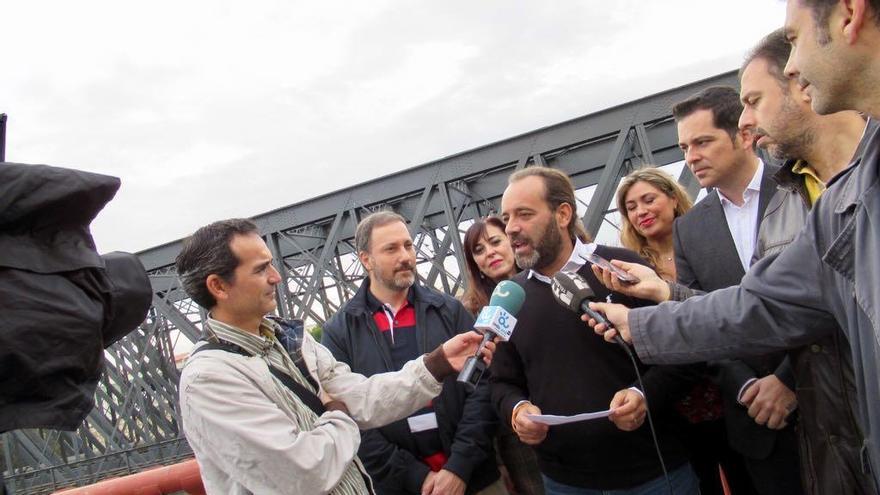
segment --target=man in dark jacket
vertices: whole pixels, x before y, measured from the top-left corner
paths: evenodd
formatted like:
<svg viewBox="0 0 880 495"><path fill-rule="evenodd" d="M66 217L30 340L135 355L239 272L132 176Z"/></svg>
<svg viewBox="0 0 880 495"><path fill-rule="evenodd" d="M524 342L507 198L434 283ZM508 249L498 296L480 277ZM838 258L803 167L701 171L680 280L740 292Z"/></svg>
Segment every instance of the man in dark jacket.
<svg viewBox="0 0 880 495"><path fill-rule="evenodd" d="M741 97L744 107L739 127L752 129L760 146L785 163L774 176L780 190L771 200L761 224L755 250L755 260L782 251L802 229L810 209L824 191L826 183L846 167L854 157L860 155L859 143L866 128L866 120L855 111L847 111L821 116L811 110L809 98L795 79L786 77L784 70L791 48L780 29L765 37L748 56L741 70ZM796 394L800 413L798 433L800 444L802 483L808 492L816 495L829 493L876 494L873 478L862 472L859 452L864 438L856 421L856 394L851 355L837 328L831 335L789 353L796 380ZM752 404L749 414L757 415L759 396ZM789 411L776 411L783 418Z"/></svg>
<svg viewBox="0 0 880 495"><path fill-rule="evenodd" d="M768 256L754 264L740 285L678 303L665 303L653 308L628 309L616 305L594 304L593 309L605 312L617 331L608 332L603 324L595 329L611 340L617 332L633 344L645 362L683 362L720 357L752 355L807 345L833 333L835 323L841 327L850 347L858 396L858 417L866 439L861 450L863 472L871 472L875 479L880 472L880 297L880 231L877 227L880 204L880 130L869 129L863 139L863 152L844 170L830 180L826 191L810 212L804 228L781 253ZM784 34L793 47L785 74L795 77L811 98L811 108L820 115L846 110L859 110L876 119L880 113L880 0L852 2L788 0Z"/></svg>
<svg viewBox="0 0 880 495"><path fill-rule="evenodd" d="M324 326L322 342L338 360L349 364L353 371L369 376L398 369L407 361L453 336L472 329L473 318L456 299L415 283L415 254L412 240L403 217L392 212L376 212L363 219L357 227L355 241L359 258L369 275L353 298ZM380 494L393 495L430 493L445 494L506 494L499 477L492 442L498 421L490 405L487 381L483 379L472 393L450 376L445 382L441 396L408 418L378 429L363 432L359 456L373 479Z"/></svg>
<svg viewBox="0 0 880 495"><path fill-rule="evenodd" d="M677 126L679 144L685 155L685 161L703 187L713 189L686 214L676 219L673 233L675 262L678 282L692 289L710 291L738 284L750 265L759 223L767 204L776 191L772 176L777 169L764 163L753 151L753 137L750 129L738 130L738 122L742 109L737 91L730 87L710 87L674 106L672 110ZM698 442L698 455L705 453L718 455L733 492L737 494L758 493L764 495L801 493L794 425L787 425L782 421L755 421L748 415L749 401L743 399L755 393L768 402L790 410L796 407L793 376L784 352L743 360L726 359L711 363L716 373L724 410L724 424L727 436L718 435L717 440L726 441L735 453Z"/></svg>

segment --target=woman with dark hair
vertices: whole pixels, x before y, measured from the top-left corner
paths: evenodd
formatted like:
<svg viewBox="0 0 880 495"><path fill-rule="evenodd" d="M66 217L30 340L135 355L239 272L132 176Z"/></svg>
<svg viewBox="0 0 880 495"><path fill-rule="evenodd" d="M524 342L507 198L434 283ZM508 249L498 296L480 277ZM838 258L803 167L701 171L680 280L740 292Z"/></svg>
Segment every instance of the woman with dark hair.
<svg viewBox="0 0 880 495"><path fill-rule="evenodd" d="M467 288L461 298L463 305L472 313L476 315L489 301L490 296L497 283L513 276L518 270L515 264L513 251L504 229L506 225L497 217L489 216L484 219L478 219L466 232L463 244L465 260L467 267Z"/></svg>
<svg viewBox="0 0 880 495"><path fill-rule="evenodd" d="M519 270L515 264L513 251L505 231L505 224L498 218L491 215L483 219L478 219L467 230L464 238L463 247L467 270L467 288L461 298L463 304L474 316L489 302L490 296L498 282L511 278ZM507 424L501 423L496 441L496 449L499 455L505 478L512 493L518 495L544 495L543 483L535 454L531 448L520 441Z"/></svg>

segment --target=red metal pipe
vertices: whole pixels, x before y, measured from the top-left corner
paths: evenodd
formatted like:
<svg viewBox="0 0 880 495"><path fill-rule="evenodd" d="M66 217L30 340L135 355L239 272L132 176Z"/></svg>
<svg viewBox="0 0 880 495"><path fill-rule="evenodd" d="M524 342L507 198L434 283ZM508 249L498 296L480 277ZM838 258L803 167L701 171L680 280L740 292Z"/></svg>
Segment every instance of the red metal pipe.
<svg viewBox="0 0 880 495"><path fill-rule="evenodd" d="M63 490L55 493L66 495L163 495L183 491L193 495L206 495L198 465L194 458L171 466L163 466L123 477L107 479L89 486Z"/></svg>

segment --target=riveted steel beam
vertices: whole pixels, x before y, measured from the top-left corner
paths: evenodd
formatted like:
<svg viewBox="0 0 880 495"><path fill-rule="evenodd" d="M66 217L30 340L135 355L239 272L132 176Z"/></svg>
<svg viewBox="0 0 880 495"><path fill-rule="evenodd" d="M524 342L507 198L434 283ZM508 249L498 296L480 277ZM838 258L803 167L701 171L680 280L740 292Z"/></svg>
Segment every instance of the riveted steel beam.
<svg viewBox="0 0 880 495"><path fill-rule="evenodd" d="M277 289L280 315L302 314L309 324L320 324L354 294L364 275L354 249L354 232L361 215L388 207L404 216L417 247L419 280L450 293L458 293L465 279L460 232L472 219L497 210L510 173L533 164L551 166L568 174L577 189L597 187L583 219L594 234L603 223L620 176L632 166L669 164L681 160L671 105L710 85L737 85L736 73L731 72L442 158L253 217L277 261L284 280ZM175 402L179 377L175 360L174 339L184 346L198 339L207 314L182 291L173 266L182 241L174 241L142 251L139 256L148 271L155 296L146 322L135 332L116 343L108 352L107 369L95 395L96 406L75 435L12 431L2 438L7 484L14 485L17 493L37 493L35 486L70 486L175 457L190 451L180 433L179 411ZM695 195L697 183L686 169L679 180Z"/></svg>

